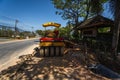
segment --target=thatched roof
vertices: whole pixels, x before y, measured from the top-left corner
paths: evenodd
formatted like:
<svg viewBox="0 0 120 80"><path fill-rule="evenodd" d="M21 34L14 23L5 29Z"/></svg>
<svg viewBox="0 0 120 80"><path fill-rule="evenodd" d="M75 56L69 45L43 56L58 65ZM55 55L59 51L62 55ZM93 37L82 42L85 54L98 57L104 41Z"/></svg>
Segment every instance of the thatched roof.
<svg viewBox="0 0 120 80"><path fill-rule="evenodd" d="M95 27L106 27L110 26L110 27L114 26L114 22L111 20L105 17L99 15L97 16L96 16L92 18L88 19L82 23L77 27L77 29L81 29Z"/></svg>

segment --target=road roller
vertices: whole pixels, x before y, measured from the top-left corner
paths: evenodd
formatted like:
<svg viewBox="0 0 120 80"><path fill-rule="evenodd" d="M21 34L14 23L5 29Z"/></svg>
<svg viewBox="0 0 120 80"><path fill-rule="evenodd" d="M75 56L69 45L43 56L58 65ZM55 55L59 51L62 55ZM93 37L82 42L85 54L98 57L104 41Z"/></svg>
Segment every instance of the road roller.
<svg viewBox="0 0 120 80"><path fill-rule="evenodd" d="M45 29L45 36L40 38L40 42L39 45L40 49L39 50L40 56L46 57L61 56L63 55L64 51L65 44L64 43L64 39L60 37L59 36L59 28L61 25L62 24L51 22L47 22L49 23L46 23L42 25ZM48 27L52 27L50 26L54 27L54 30L46 33L46 28Z"/></svg>

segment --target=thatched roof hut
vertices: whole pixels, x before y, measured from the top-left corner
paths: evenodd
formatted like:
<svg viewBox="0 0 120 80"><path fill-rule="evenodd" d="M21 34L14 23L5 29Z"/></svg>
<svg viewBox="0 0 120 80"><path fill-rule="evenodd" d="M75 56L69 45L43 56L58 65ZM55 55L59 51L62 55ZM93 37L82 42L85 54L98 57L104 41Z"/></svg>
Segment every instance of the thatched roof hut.
<svg viewBox="0 0 120 80"><path fill-rule="evenodd" d="M107 18L100 15L99 15L97 16L96 16L92 18L88 19L82 23L76 28L81 29L94 27L105 27L109 26L113 27L114 26L114 22L110 19Z"/></svg>
<svg viewBox="0 0 120 80"><path fill-rule="evenodd" d="M76 28L81 31L81 35L91 37L96 37L98 33L98 29L101 28L109 27L110 29L109 33L110 32L112 32L112 28L114 25L114 21L111 20L107 18L100 15L96 16L92 18L88 19L82 23Z"/></svg>

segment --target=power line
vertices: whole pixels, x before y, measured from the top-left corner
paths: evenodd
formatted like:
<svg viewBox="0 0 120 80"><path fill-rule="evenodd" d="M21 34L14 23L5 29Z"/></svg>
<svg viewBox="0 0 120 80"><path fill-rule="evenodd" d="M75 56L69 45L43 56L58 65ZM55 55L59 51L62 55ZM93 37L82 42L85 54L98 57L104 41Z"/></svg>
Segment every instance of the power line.
<svg viewBox="0 0 120 80"><path fill-rule="evenodd" d="M0 22L0 25L9 26L14 27L14 26L8 23L2 22Z"/></svg>
<svg viewBox="0 0 120 80"><path fill-rule="evenodd" d="M29 31L31 31L31 29L32 25L29 25L25 23L24 22L17 19L11 18L7 16L0 16L0 21L1 19L0 24L8 26L12 26L13 27L14 25L15 29L16 32L16 28L19 27L19 28L23 29L24 26L24 30L25 29ZM16 26L16 22L17 20L17 24ZM10 22L9 23L9 21L10 21ZM12 21L14 22L11 22ZM22 25L22 28L21 27Z"/></svg>
<svg viewBox="0 0 120 80"><path fill-rule="evenodd" d="M5 16L0 16L2 18L10 20L15 21L16 19Z"/></svg>

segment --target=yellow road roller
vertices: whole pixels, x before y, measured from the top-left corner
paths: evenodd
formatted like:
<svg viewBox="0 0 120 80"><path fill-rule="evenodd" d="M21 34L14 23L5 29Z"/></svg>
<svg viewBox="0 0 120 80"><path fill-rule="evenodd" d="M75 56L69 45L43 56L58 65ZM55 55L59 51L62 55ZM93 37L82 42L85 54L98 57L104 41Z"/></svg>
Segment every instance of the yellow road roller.
<svg viewBox="0 0 120 80"><path fill-rule="evenodd" d="M59 36L59 32L58 28L62 25L57 23L51 22L49 22L44 24L43 23L43 27L45 27L45 32L46 30L46 28L49 27L53 26L55 28L54 31L52 31L45 33L45 36L40 38L40 43L39 44L40 48L39 53L40 51L40 56L49 57L58 56L62 56L64 52L64 46L65 48L64 39L60 37Z"/></svg>

